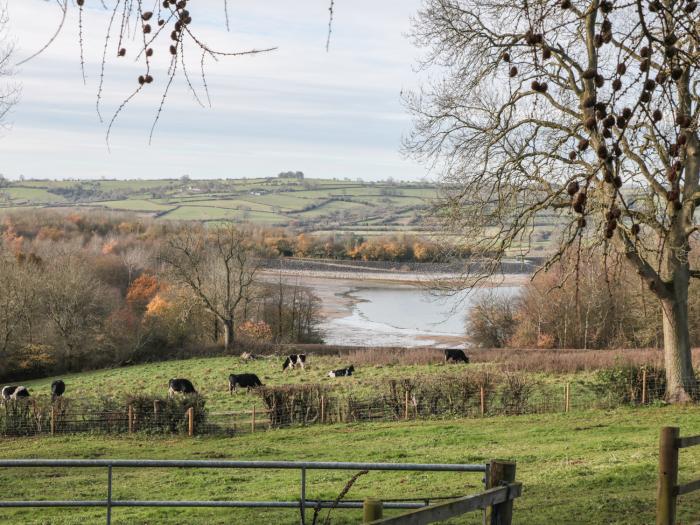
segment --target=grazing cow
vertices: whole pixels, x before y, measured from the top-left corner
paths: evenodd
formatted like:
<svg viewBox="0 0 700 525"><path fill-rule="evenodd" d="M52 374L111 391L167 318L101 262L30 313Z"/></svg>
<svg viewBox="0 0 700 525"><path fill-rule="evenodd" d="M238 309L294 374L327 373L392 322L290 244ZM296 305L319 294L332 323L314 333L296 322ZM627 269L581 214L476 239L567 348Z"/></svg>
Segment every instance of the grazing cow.
<svg viewBox="0 0 700 525"><path fill-rule="evenodd" d="M57 398L61 397L65 391L65 383L61 380L56 380L52 382L51 386L52 398L52 402L55 402Z"/></svg>
<svg viewBox="0 0 700 525"><path fill-rule="evenodd" d="M445 357L445 362L453 362L457 363L458 362L469 363L469 358L465 354L463 350L459 349L445 349L444 353Z"/></svg>
<svg viewBox="0 0 700 525"><path fill-rule="evenodd" d="M299 365L303 371L304 367L304 364L306 360L306 354L290 354L285 360L283 366L283 371L286 371L288 369L294 369Z"/></svg>
<svg viewBox="0 0 700 525"><path fill-rule="evenodd" d="M3 400L6 401L10 400L15 391L18 387L19 386L13 385L9 385L3 387L0 394Z"/></svg>
<svg viewBox="0 0 700 525"><path fill-rule="evenodd" d="M192 383L187 379L181 378L174 378L169 381L168 385L169 389L169 397L173 397L175 393L190 394L196 394L197 392L194 387Z"/></svg>
<svg viewBox="0 0 700 525"><path fill-rule="evenodd" d="M11 396L11 400L25 399L31 396L27 388L23 386L17 386Z"/></svg>
<svg viewBox="0 0 700 525"><path fill-rule="evenodd" d="M351 376L354 372L354 365L350 365L350 366L345 368L331 371L327 375L332 378L336 377L340 377Z"/></svg>
<svg viewBox="0 0 700 525"><path fill-rule="evenodd" d="M247 388L249 392L251 388L256 388L264 385L262 383L256 374L248 373L244 373L242 374L231 374L229 377L229 393L231 394L235 391L237 386L240 386L242 388Z"/></svg>

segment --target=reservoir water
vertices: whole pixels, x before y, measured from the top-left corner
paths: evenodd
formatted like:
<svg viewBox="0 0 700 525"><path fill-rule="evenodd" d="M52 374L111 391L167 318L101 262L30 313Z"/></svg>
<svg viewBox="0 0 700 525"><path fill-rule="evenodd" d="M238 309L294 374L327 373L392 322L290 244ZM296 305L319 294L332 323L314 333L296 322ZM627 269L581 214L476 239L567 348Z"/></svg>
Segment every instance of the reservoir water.
<svg viewBox="0 0 700 525"><path fill-rule="evenodd" d="M466 342L465 332L467 313L477 299L489 294L513 296L519 291L519 286L504 286L463 291L452 295L444 296L414 287L375 286L366 288L358 287L346 293L354 302L347 316L327 319L322 326L325 341L329 344L372 346L458 346Z"/></svg>

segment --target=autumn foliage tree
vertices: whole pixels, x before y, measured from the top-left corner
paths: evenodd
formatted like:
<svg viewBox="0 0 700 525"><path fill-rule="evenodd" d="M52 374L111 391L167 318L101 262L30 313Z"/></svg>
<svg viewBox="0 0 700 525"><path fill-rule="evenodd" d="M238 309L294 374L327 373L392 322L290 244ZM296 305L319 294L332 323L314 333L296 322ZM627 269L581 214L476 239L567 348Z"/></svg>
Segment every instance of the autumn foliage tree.
<svg viewBox="0 0 700 525"><path fill-rule="evenodd" d="M415 20L413 36L427 50L424 66L438 66L445 77L407 99L416 121L414 133L407 140L408 151L440 170L444 184L443 217L447 226L465 236L476 253L489 253L491 263L482 270L497 271L500 260L514 249L526 254L537 218L544 212L556 215L561 225L559 247L552 259L560 259L565 252L601 244L607 254L619 253L654 293L662 312L665 362L669 401L687 401L697 390L691 362L688 326L688 282L700 274L689 262L691 239L698 229L694 211L699 201L700 145L698 135L700 40L696 0L615 1L611 0L545 0L538 2L459 0L428 0Z"/></svg>

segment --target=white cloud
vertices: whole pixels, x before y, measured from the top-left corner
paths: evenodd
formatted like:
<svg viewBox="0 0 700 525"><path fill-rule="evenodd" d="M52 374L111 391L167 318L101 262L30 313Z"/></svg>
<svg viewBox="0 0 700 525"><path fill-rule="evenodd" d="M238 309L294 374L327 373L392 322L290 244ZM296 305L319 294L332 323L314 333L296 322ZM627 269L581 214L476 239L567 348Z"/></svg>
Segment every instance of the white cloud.
<svg viewBox="0 0 700 525"><path fill-rule="evenodd" d="M106 126L98 121L95 105L104 37L110 14L98 8L87 10L83 19L87 81L84 86L80 70L76 12L73 8L61 36L42 55L20 67L16 78L23 86L23 99L12 115L13 129L0 139L1 171L10 176L45 177L172 177L188 172L192 177L263 176L294 168L316 176L418 179L425 171L399 154L400 137L411 124L399 100L400 91L417 83L412 67L416 53L404 35L409 28L409 17L418 8L419 0L337 2L330 53L325 52L328 7L323 0L288 2L230 2L231 33L223 27L221 2L211 0L190 8L198 36L214 49L233 50L279 46L277 51L263 55L208 60L207 77L213 108L200 108L181 76L172 87L152 145L148 147L148 134L166 81L167 41L156 44L152 73L155 79L120 115L114 127L108 153L105 141ZM24 0L10 4L11 28L17 40L17 59L28 56L43 45L61 18L54 4L41 0ZM136 86L144 65L134 62L131 50L124 59L109 58L103 94L103 114L109 118L121 102ZM186 49L193 84L200 85L199 58L193 49ZM126 42L123 47L136 49L136 42ZM114 35L109 48L117 49Z"/></svg>

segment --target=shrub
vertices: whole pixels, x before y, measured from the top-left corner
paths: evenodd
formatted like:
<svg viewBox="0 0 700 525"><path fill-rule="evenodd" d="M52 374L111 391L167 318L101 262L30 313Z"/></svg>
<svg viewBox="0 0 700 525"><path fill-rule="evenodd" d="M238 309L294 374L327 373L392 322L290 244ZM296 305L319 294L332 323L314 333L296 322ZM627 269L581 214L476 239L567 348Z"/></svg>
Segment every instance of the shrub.
<svg viewBox="0 0 700 525"><path fill-rule="evenodd" d="M388 390L383 397L384 403L389 406L391 411L396 418L404 418L407 393L413 411L419 416L426 417L441 415L463 416L477 413L480 409L480 389L484 388L485 400L487 404L493 396L493 377L487 372L467 372L459 375L447 374L425 378L418 378L391 380L386 384Z"/></svg>
<svg viewBox="0 0 700 525"><path fill-rule="evenodd" d="M641 367L631 366L619 366L612 368L600 370L596 375L595 389L601 395L611 395L621 403L641 403L644 373L646 369L646 381L647 401L664 398L666 393L666 378L664 369L652 366Z"/></svg>
<svg viewBox="0 0 700 525"><path fill-rule="evenodd" d="M326 386L318 384L310 384L308 385L291 385L271 387L260 387L253 390L262 400L269 412L270 426L274 428L296 424L308 424L320 420L321 396L324 396L325 409L330 413L334 408L328 404L332 400L327 396L328 390Z"/></svg>
<svg viewBox="0 0 700 525"><path fill-rule="evenodd" d="M135 396L127 399L127 406L133 406L135 430L140 430L157 433L172 432L186 432L188 428L188 420L186 414L189 408L194 408L194 429L203 427L207 419L207 412L205 408L205 399L199 395L177 395L172 398L166 398L154 396Z"/></svg>
<svg viewBox="0 0 700 525"><path fill-rule="evenodd" d="M499 295L491 292L478 299L470 310L467 325L467 332L472 343L479 347L494 348L500 348L505 347L514 335L516 324L513 305L513 298Z"/></svg>
<svg viewBox="0 0 700 525"><path fill-rule="evenodd" d="M35 405L31 399L19 399L17 400L8 400L3 403L2 415L0 418L0 435L15 436L32 435L41 430L41 418Z"/></svg>
<svg viewBox="0 0 700 525"><path fill-rule="evenodd" d="M508 415L522 414L526 412L528 406L528 402L533 390L534 384L521 374L507 373L504 376L500 393L501 403L504 413Z"/></svg>

